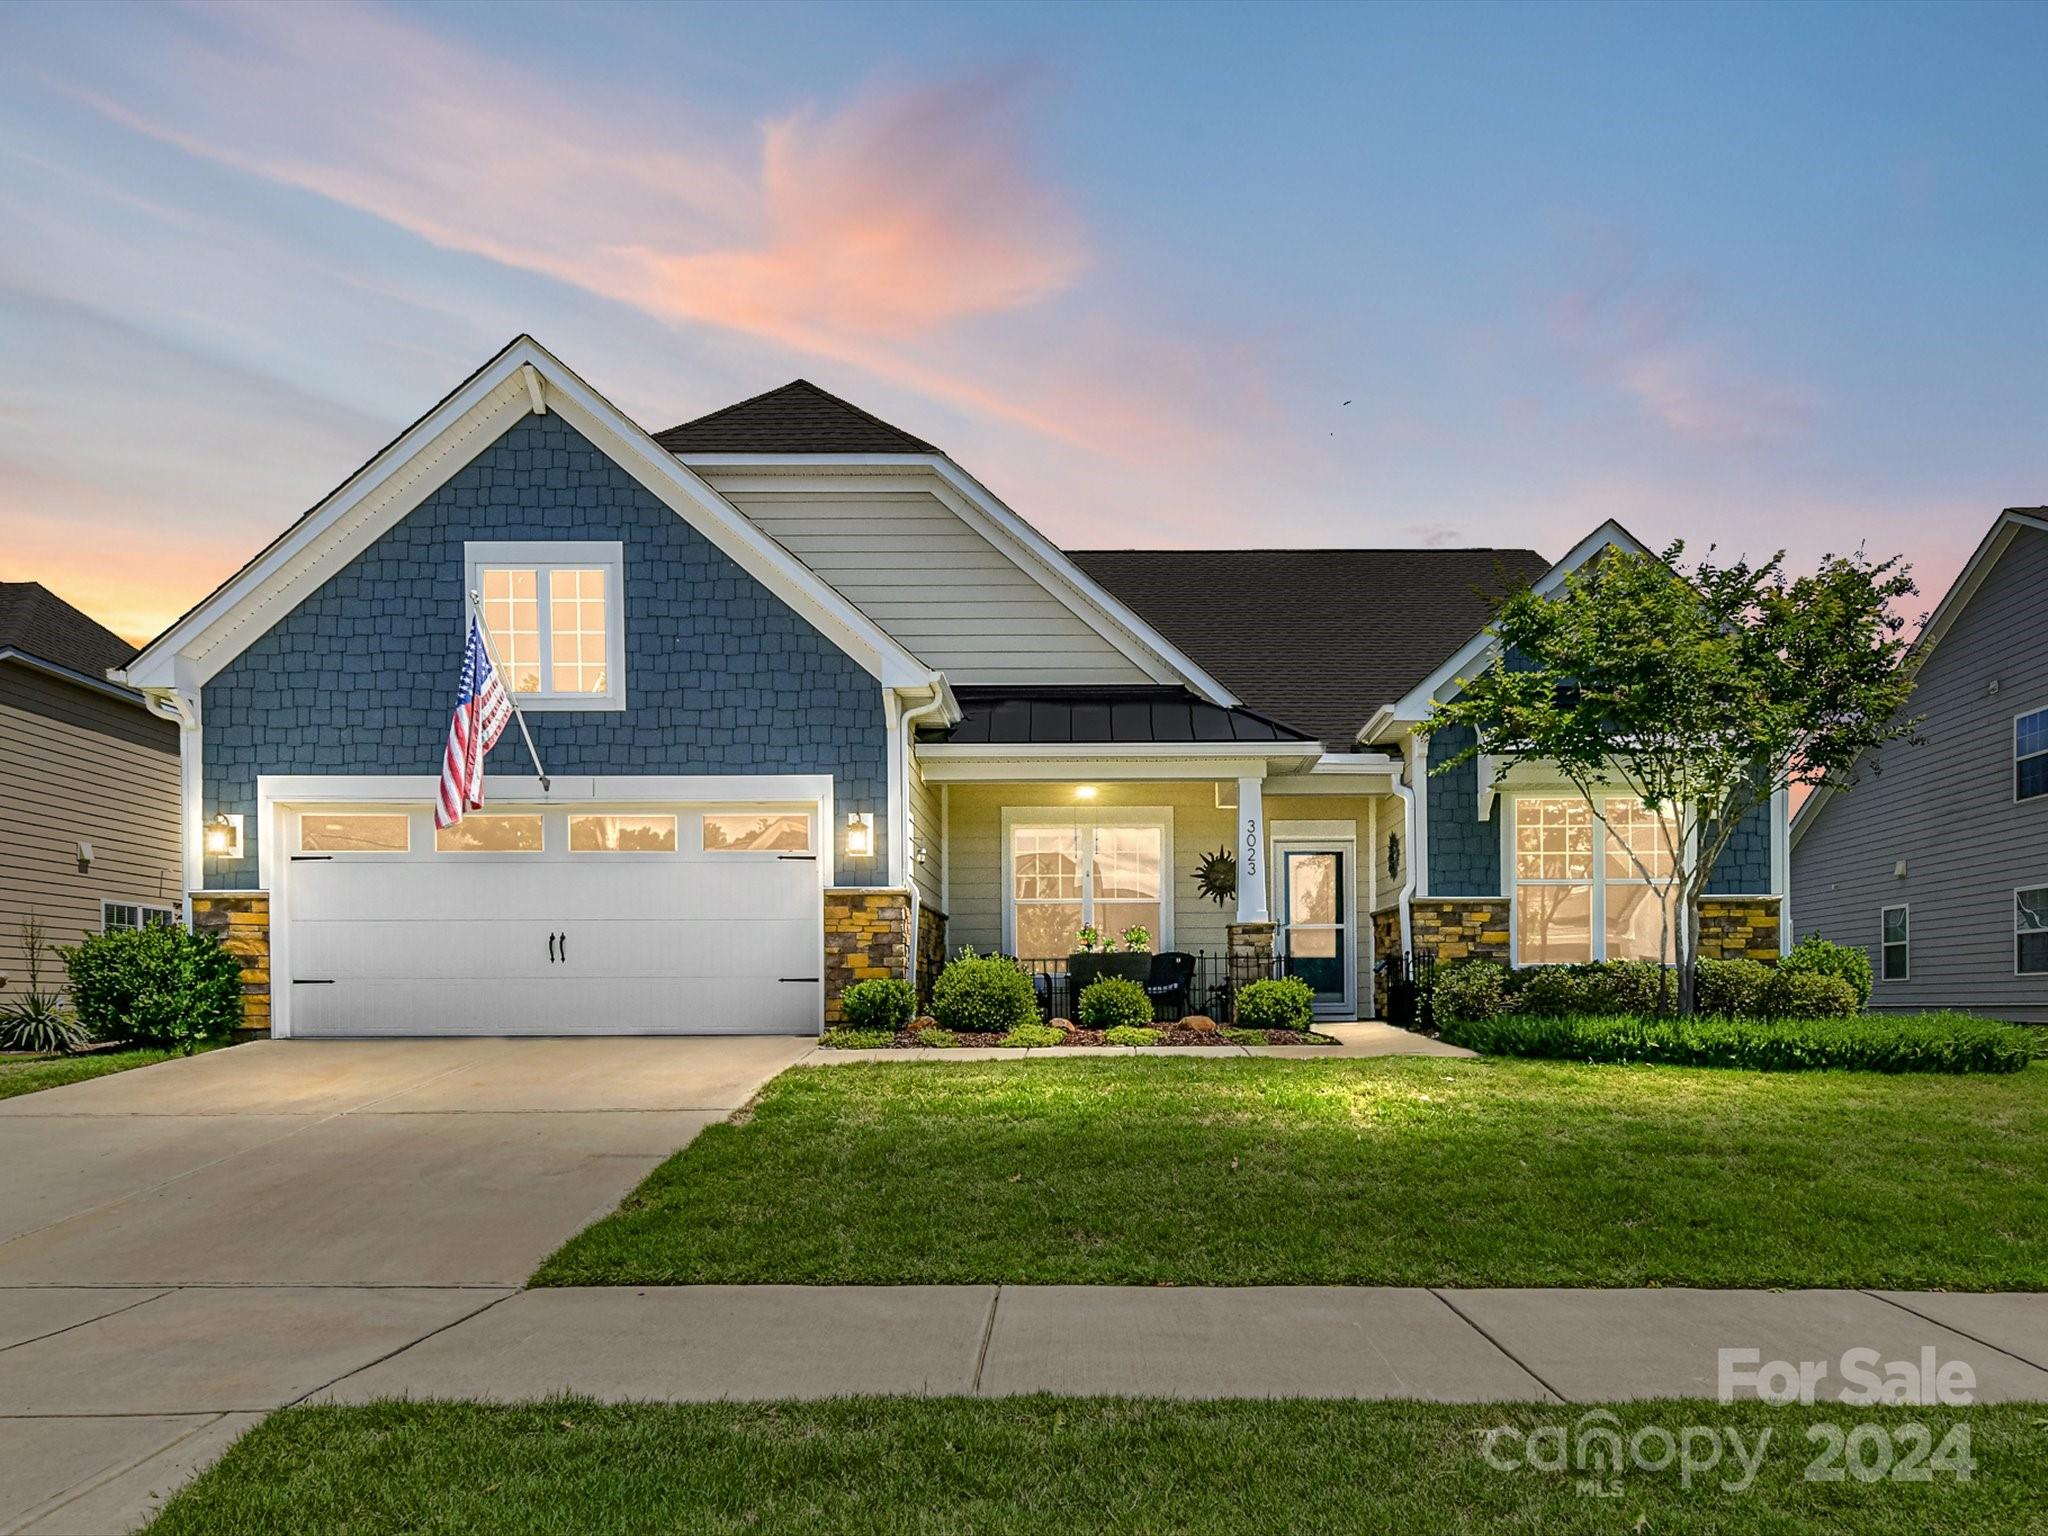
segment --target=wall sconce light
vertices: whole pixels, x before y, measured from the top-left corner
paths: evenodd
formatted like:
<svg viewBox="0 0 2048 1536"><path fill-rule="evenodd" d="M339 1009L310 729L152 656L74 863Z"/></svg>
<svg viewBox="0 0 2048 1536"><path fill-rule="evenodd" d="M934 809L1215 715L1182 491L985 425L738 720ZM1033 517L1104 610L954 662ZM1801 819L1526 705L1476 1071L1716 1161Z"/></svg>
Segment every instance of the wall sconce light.
<svg viewBox="0 0 2048 1536"><path fill-rule="evenodd" d="M918 841L913 844L912 851L912 863L921 867L927 863L928 847L923 841Z"/></svg>
<svg viewBox="0 0 2048 1536"><path fill-rule="evenodd" d="M77 869L80 874L88 874L94 858L93 845L89 841L79 840L76 845Z"/></svg>
<svg viewBox="0 0 2048 1536"><path fill-rule="evenodd" d="M846 852L849 858L872 858L874 851L874 815L870 812L855 812L847 815Z"/></svg>
<svg viewBox="0 0 2048 1536"><path fill-rule="evenodd" d="M206 826L204 834L204 849L208 856L219 858L241 858L243 851L243 816L239 814L219 813Z"/></svg>
<svg viewBox="0 0 2048 1536"><path fill-rule="evenodd" d="M1075 798L1082 800L1092 800L1097 797L1098 791L1094 785L1082 785L1075 788Z"/></svg>

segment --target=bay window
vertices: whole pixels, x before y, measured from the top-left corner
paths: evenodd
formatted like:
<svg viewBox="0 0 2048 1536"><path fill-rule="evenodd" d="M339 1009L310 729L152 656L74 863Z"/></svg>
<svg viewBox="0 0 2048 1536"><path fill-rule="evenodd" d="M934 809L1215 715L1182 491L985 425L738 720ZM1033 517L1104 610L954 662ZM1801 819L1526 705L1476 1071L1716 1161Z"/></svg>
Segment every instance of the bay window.
<svg viewBox="0 0 2048 1536"><path fill-rule="evenodd" d="M1525 794L1514 797L1511 824L1516 960L1523 965L1584 962L1601 959L1676 959L1677 909L1667 887L1674 868L1675 828L1669 813L1647 808L1632 796L1603 796L1604 828L1587 799L1574 795Z"/></svg>
<svg viewBox="0 0 2048 1536"><path fill-rule="evenodd" d="M1143 926L1153 937L1155 948L1165 948L1170 940L1168 825L1162 813L1142 812L1082 822L1060 819L1056 812L1021 809L1005 812L1007 878L1006 945L1021 960L1064 958L1078 948L1078 931L1091 925L1112 938L1133 926Z"/></svg>

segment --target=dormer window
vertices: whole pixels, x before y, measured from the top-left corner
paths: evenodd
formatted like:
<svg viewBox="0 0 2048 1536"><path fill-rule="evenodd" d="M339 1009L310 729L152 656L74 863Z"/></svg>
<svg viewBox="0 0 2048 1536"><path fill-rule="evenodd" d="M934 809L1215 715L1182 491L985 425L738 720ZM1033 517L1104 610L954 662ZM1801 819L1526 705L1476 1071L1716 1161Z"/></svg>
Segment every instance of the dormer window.
<svg viewBox="0 0 2048 1536"><path fill-rule="evenodd" d="M509 689L525 709L596 710L625 708L621 544L585 542L471 543L466 546L468 590L478 594L482 616Z"/></svg>

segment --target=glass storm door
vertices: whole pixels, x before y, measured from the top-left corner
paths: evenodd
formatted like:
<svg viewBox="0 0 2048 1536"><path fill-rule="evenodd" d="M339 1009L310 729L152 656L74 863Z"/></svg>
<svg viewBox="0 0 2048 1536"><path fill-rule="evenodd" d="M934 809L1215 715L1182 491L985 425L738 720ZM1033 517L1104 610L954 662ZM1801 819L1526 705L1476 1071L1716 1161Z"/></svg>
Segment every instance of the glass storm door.
<svg viewBox="0 0 2048 1536"><path fill-rule="evenodd" d="M1318 1013L1340 1013L1351 1007L1352 973L1346 893L1346 855L1334 850L1283 850L1282 859L1284 949L1287 972L1307 982L1315 993Z"/></svg>

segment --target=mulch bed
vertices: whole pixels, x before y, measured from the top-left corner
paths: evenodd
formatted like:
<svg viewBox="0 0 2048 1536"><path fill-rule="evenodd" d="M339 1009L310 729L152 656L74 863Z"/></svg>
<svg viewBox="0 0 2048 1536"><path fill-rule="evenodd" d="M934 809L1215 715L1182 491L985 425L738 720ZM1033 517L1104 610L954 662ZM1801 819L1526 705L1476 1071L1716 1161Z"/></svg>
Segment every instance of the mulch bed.
<svg viewBox="0 0 2048 1536"><path fill-rule="evenodd" d="M925 1049L947 1049L959 1047L1001 1047L1005 1037L999 1033L958 1033L952 1047L934 1047L921 1042L913 1030L903 1030L892 1041L892 1046ZM1161 1046L1216 1046L1236 1043L1216 1031L1193 1031L1161 1025L1157 1044ZM1336 1040L1316 1033L1285 1030L1265 1031L1265 1043L1275 1045L1336 1045ZM1102 1031L1078 1028L1063 1032L1061 1046L1110 1047Z"/></svg>

